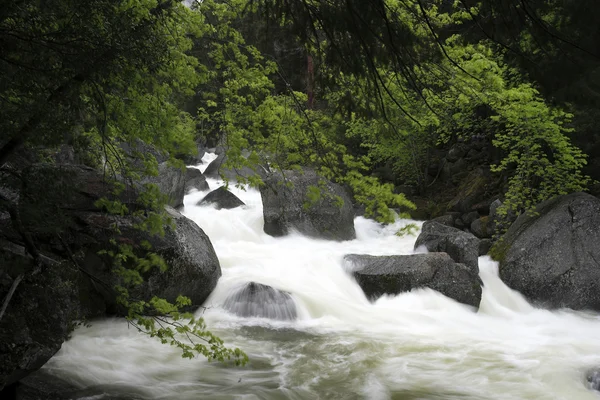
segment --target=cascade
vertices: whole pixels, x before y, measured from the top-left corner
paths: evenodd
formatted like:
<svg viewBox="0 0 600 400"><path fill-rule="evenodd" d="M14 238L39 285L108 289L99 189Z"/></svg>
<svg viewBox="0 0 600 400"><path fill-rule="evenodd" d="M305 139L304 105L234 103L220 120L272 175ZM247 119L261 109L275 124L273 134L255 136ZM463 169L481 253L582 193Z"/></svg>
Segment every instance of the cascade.
<svg viewBox="0 0 600 400"><path fill-rule="evenodd" d="M204 317L210 329L229 345L243 349L251 359L247 366L238 368L201 359L183 360L177 350L138 333L119 320L107 319L76 330L71 338L43 369L82 388L92 388L101 399L103 394L120 398L175 399L313 399L317 398L350 399L598 399L598 395L586 387L586 371L600 364L599 315L565 310L550 311L532 306L518 293L506 287L498 277L497 264L487 257L479 258L480 275L484 285L479 311L426 288L394 296L383 296L372 303L367 299L344 265L343 257L347 254L393 255L413 253L416 236L397 237L394 232L411 221L401 220L388 227L358 216L355 220L357 238L351 241L337 242L307 238L295 233L278 239L264 234L260 194L254 189L243 190L230 185L229 189L247 205L229 210L195 205L209 192L194 192L186 195L184 214L196 222L209 236L220 259L223 275L206 304L197 314ZM250 309L240 310L239 296L252 300ZM215 189L223 183L209 178L210 189ZM215 155L207 154L203 168Z"/></svg>

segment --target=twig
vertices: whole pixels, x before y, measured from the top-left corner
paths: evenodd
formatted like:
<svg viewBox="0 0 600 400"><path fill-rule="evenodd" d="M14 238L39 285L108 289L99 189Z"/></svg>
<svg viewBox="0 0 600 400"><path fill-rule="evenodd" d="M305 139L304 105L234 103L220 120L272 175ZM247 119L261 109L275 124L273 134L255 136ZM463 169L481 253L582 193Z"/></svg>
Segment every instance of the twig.
<svg viewBox="0 0 600 400"><path fill-rule="evenodd" d="M21 274L17 276L13 282L10 289L3 302L2 308L0 310L0 321L1 321L4 314L13 295L17 287L24 277L24 276L23 272Z"/></svg>

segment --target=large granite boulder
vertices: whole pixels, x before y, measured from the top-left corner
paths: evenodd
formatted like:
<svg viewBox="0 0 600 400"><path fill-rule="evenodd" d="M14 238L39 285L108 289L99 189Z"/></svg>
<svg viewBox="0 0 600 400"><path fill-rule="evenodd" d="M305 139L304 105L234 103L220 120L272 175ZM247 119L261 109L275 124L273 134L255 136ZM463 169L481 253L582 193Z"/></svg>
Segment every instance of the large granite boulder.
<svg viewBox="0 0 600 400"><path fill-rule="evenodd" d="M220 264L210 240L199 226L172 208L167 206L167 211L174 223L174 228L166 227L164 237L151 235L134 228L135 221L129 218L118 218L104 217L96 213L78 213L77 220L79 227L76 232L70 232L79 239L71 237L72 243L83 254L80 265L86 273L81 276L80 289L81 303L87 314L96 315L120 313L112 287L123 282L119 276L114 274L110 258L97 253L104 248L110 248L110 238L114 239L118 243L132 246L134 253L142 257L148 252L142 244L145 240L150 246L150 250L163 258L168 268L164 272L157 268L152 268L142 273L143 283L129 290L132 297L148 301L155 296L174 302L179 295L188 296L192 302L190 309L195 309L203 303L215 287L221 275ZM116 235L113 229L116 223L120 232ZM99 284L98 281L108 283L108 285Z"/></svg>
<svg viewBox="0 0 600 400"><path fill-rule="evenodd" d="M421 232L415 243L415 249L421 246L425 246L429 252L446 252L455 262L464 264L470 267L476 275L478 272L478 267L479 247L480 239L471 234L452 227L441 224L435 221L427 221L422 225Z"/></svg>
<svg viewBox="0 0 600 400"><path fill-rule="evenodd" d="M336 240L350 240L355 238L354 219L354 213L351 199L342 186L319 177L314 170L307 169L303 171L287 171L274 173L265 179L265 184L260 189L263 204L264 232L272 236L285 236L293 229L307 236Z"/></svg>
<svg viewBox="0 0 600 400"><path fill-rule="evenodd" d="M77 318L78 306L76 291L76 274L70 266L63 265L43 255L41 269L21 246L2 241L0 245L0 299L4 301L14 282L22 274L22 279L17 285L0 323L0 390L14 383L42 366L58 351L71 330L73 321Z"/></svg>
<svg viewBox="0 0 600 400"><path fill-rule="evenodd" d="M231 209L246 205L245 203L227 189L226 187L222 186L217 189L212 191L196 204L200 206L203 205L214 204L217 209Z"/></svg>
<svg viewBox="0 0 600 400"><path fill-rule="evenodd" d="M157 176L144 175L139 181L134 182L139 188L146 184L153 184L157 185L160 191L167 196L169 205L176 208L183 206L183 198L185 194L186 180L186 174L184 169L175 166L170 162L169 155L158 151L152 146L138 140L136 143L123 143L122 147L129 158L132 166L140 170L144 170L143 160L151 155L156 159L157 165Z"/></svg>
<svg viewBox="0 0 600 400"><path fill-rule="evenodd" d="M482 292L480 279L473 269L463 264L455 263L446 253L429 253L425 254L385 256L355 255L345 255L345 261L351 264L353 275L364 292L370 299L375 299L385 294L393 295L425 287L435 290L450 298L462 303L476 307L479 307Z"/></svg>
<svg viewBox="0 0 600 400"><path fill-rule="evenodd" d="M164 273L155 267L143 272L144 284L130 291L136 298L148 300L155 296L164 297L173 302L179 294L191 297L194 306L200 306L211 292L221 274L220 265L209 239L198 225L167 205L167 212L173 221L173 226L164 226L164 236L152 235L135 227L142 221L138 216L109 214L95 202L102 198L120 201L130 211L146 212L151 211L137 202L138 194L134 187L114 195L110 184L106 182L101 174L91 168L76 165L59 167L45 166L33 169L27 176L31 191L21 193L23 224L30 228L43 249L65 259L74 259L81 270L78 288L83 316L99 316L105 313L119 313L115 301L114 285L122 281L113 272L113 261L107 254L98 254L103 250L116 250L115 246L128 245L136 257L147 257L151 251L165 258L168 269ZM37 194L41 187L49 193L41 204ZM135 260L130 256L132 264L128 267L134 267ZM30 210L40 210L36 214Z"/></svg>
<svg viewBox="0 0 600 400"><path fill-rule="evenodd" d="M584 193L574 193L568 195L560 196L540 204L533 213L520 215L506 233L494 246L491 253L500 263L499 271L501 279L510 287L520 292L530 299L549 307L566 307L574 309L588 309L600 311L600 199Z"/></svg>
<svg viewBox="0 0 600 400"><path fill-rule="evenodd" d="M296 306L290 294L287 292L276 289L270 286L254 282L250 282L240 287L235 289L227 298L223 304L223 308L239 316L246 317L259 317L280 320L294 320L297 316Z"/></svg>
<svg viewBox="0 0 600 400"><path fill-rule="evenodd" d="M206 180L206 178L202 172L198 168L187 167L185 177L185 191L188 192L192 190L204 191L209 190L209 185Z"/></svg>

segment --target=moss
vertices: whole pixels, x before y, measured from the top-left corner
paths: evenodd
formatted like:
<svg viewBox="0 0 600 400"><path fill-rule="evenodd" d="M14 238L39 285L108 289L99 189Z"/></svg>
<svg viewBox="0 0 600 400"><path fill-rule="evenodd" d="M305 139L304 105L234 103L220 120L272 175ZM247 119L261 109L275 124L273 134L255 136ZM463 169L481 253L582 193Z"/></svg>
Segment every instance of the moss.
<svg viewBox="0 0 600 400"><path fill-rule="evenodd" d="M493 244L488 254L496 261L501 263L505 260L507 252L511 246L502 238L497 241L497 242Z"/></svg>

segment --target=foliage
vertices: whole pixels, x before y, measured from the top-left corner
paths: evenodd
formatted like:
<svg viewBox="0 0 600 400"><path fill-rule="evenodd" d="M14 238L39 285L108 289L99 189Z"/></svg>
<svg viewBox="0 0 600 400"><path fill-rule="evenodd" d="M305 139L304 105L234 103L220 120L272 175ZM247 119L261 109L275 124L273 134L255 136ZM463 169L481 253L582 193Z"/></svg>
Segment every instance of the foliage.
<svg viewBox="0 0 600 400"><path fill-rule="evenodd" d="M75 147L80 158L103 171L115 184L116 192L158 173L158 161L183 166L172 155L194 152L194 137L219 137L227 149L226 167L288 169L315 168L322 177L346 185L370 215L385 223L397 217L393 209L410 210L415 206L394 189L393 183L409 183L424 188L431 184L427 171L435 145L484 136L503 155L491 170L509 177L503 212L523 212L552 196L584 189L591 180L582 172L586 156L570 142L572 114L543 96L558 78L551 73L567 68L557 56L566 40L554 40L558 31L582 39L587 31L560 13L564 10L574 17L583 14L571 1L521 2L522 6L498 2L427 0L335 0L324 2L309 0L206 0L194 2L191 9L174 0L35 0L10 2L0 13L0 105L7 116L0 121L0 186L16 193L28 183L6 163L24 148L35 155L26 164L52 159L49 150L66 143ZM243 352L226 349L220 340L207 331L203 321L176 311L188 301L182 298L172 305L159 298L147 302L130 299L128 285L140 284L143 272L166 265L145 243L143 256L130 245L115 242L106 251L123 282L120 300L129 310L129 320L148 334L180 348L186 358L197 352L212 359L246 361ZM304 93L293 90L274 56L263 54L240 33L256 39L249 16L265 18L259 29L277 24L277 31L295 36L286 43L317 59L317 100L313 108ZM96 204L114 215L130 215L140 231L161 235L170 224L163 210L164 198L156 186L146 185L134 207L106 198ZM36 256L34 229L20 221L15 201L0 192L0 211L9 211L13 224L32 256ZM524 17L525 25L498 27L494 17L506 9ZM538 73L512 54L516 51L539 62L553 60L552 67ZM383 165L392 166L393 182L381 182L372 171ZM259 175L240 177L237 183L263 184ZM309 81L303 64L290 82ZM322 194L318 188L309 188L309 202L317 202ZM584 57L586 77L598 64ZM184 112L192 95L198 110ZM500 31L498 38L488 33L490 24ZM182 338L205 340L201 344L184 342ZM145 317L150 311L170 317ZM578 74L569 74L570 86ZM551 34L538 41L544 31Z"/></svg>
<svg viewBox="0 0 600 400"><path fill-rule="evenodd" d="M181 109L183 100L194 93L198 84L208 79L208 72L191 53L193 37L199 38L211 28L203 22L201 14L192 12L179 2L170 0L132 0L115 2L106 0L36 0L7 4L0 15L0 101L6 117L0 121L2 136L0 140L0 186L17 191L27 184L26 179L5 162L23 149L33 156L26 163L52 160L43 158L44 153L54 146L70 143L88 164L104 170L107 179L115 184L115 194L132 185L141 191L133 209L120 201L108 197L97 202L97 206L116 216L126 215L136 223L134 228L152 235L162 235L170 223L163 209L165 199L156 186L138 184L143 176L158 174L157 159L179 165L170 155L190 152L194 150L195 120ZM166 262L151 250L147 240L134 245L112 241L111 247L100 252L112 259L112 269L122 282L118 289L120 303L127 307L129 320L149 335L174 344L189 358L195 353L217 360L234 358L237 363L243 363L247 357L238 349L227 349L221 340L208 331L202 320L178 313L178 308L190 303L181 297L174 305L158 298L147 302L131 300L128 290L141 282L143 274L153 268L166 269ZM13 223L15 231L20 233L32 256L37 257L36 236L25 230L17 215ZM168 324L173 330L159 324L166 319L143 316L157 312L171 316ZM13 209L12 200L3 197L0 207ZM203 339L207 344L186 343L183 338ZM52 233L60 238L60 224ZM117 234L120 226L115 222L113 229Z"/></svg>

